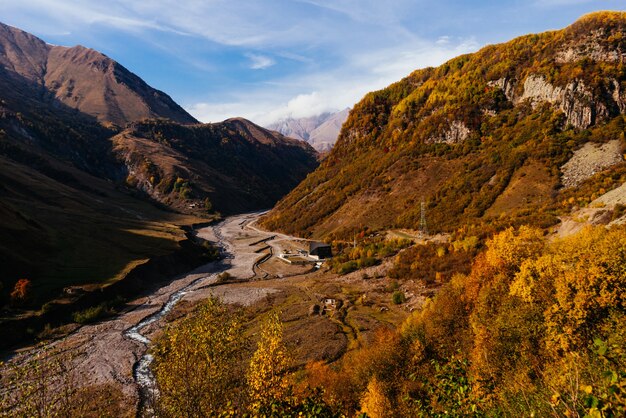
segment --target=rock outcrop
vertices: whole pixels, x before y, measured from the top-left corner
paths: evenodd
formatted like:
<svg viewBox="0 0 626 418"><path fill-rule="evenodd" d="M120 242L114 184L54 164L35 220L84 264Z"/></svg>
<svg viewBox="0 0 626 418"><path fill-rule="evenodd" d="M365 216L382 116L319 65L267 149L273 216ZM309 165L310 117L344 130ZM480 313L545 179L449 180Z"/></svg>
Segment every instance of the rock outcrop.
<svg viewBox="0 0 626 418"><path fill-rule="evenodd" d="M592 93L586 87L582 81L574 81L567 84L564 88L553 85L547 82L543 76L535 75L529 75L524 82L522 95L513 101L519 103L528 100L534 108L546 102L554 105L563 111L566 117L566 123L578 128L584 129L594 124L597 118L606 118L608 114L606 107L601 103L595 101Z"/></svg>
<svg viewBox="0 0 626 418"><path fill-rule="evenodd" d="M508 99L515 105L528 101L534 109L544 103L549 103L559 108L565 115L565 123L580 129L585 129L600 121L605 120L611 116L609 107L615 107L622 114L626 109L626 96L618 80L612 79L607 87L609 91L607 97L601 98L596 95L580 80L575 80L562 87L549 83L543 75L531 74L524 80L522 93L517 95L517 81L504 78L488 82L489 86L500 88Z"/></svg>
<svg viewBox="0 0 626 418"><path fill-rule="evenodd" d="M462 142L466 140L470 135L471 131L463 122L455 120L451 122L448 129L444 130L437 135L431 136L426 142L432 143L436 143L457 144Z"/></svg>
<svg viewBox="0 0 626 418"><path fill-rule="evenodd" d="M620 140L613 140L603 144L586 143L582 148L575 151L571 159L561 167L562 174L561 181L564 187L569 188L577 185L599 172L623 161L621 146Z"/></svg>
<svg viewBox="0 0 626 418"><path fill-rule="evenodd" d="M604 30L600 29L592 30L584 39L576 42L569 42L562 47L556 54L555 61L560 64L576 62L586 58L596 61L619 62L626 63L626 51L620 51L608 47L604 41L608 37Z"/></svg>

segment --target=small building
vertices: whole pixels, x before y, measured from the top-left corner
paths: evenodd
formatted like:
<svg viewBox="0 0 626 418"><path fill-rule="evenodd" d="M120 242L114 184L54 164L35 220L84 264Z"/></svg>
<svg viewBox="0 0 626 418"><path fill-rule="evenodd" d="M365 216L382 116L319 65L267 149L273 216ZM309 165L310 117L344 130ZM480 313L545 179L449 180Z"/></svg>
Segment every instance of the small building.
<svg viewBox="0 0 626 418"><path fill-rule="evenodd" d="M322 242L317 242L313 241L309 243L309 257L319 260L320 259L332 258L332 250L330 245Z"/></svg>

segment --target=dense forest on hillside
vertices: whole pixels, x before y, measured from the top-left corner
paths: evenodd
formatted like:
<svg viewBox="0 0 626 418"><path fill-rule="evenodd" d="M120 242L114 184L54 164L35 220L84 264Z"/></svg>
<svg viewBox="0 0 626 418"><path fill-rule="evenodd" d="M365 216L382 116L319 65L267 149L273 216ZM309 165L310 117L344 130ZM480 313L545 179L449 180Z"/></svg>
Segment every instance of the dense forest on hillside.
<svg viewBox="0 0 626 418"><path fill-rule="evenodd" d="M626 99L626 69L622 54L626 51L625 13L607 12L585 16L566 29L521 37L504 44L488 46L475 53L457 57L439 67L419 70L385 89L367 94L353 109L332 152L319 168L278 204L263 221L266 227L306 236L346 239L364 227L376 230L394 227L417 228L420 217L420 201L427 201L430 230L452 232L461 226L476 226L479 234L488 234L510 225L531 224L544 227L558 222L557 216L570 208L562 206L563 192L560 168L583 143L624 139ZM531 196L519 193L507 197L509 202L505 208L496 205L497 198L504 193L516 174L525 177L523 190L535 189ZM619 184L625 167L621 163L615 175L602 186L607 190ZM588 202L592 195L587 188L575 196Z"/></svg>

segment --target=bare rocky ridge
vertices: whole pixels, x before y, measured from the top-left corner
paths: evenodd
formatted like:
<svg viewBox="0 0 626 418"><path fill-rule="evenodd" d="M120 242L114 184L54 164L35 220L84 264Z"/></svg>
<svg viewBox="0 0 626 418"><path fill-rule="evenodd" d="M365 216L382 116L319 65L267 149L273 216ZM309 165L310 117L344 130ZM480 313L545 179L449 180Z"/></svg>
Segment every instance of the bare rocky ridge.
<svg viewBox="0 0 626 418"><path fill-rule="evenodd" d="M343 110L335 113L327 112L320 115L309 117L296 119L292 118L283 119L268 126L268 129L275 130L286 136L303 140L312 145L317 151L322 152L328 151L332 148L338 137L342 126L349 114L351 109L347 108Z"/></svg>
<svg viewBox="0 0 626 418"><path fill-rule="evenodd" d="M49 45L40 39L23 31L0 23L0 66L13 73L37 85L55 99L68 106L95 117L101 122L111 122L122 126L133 121L138 121L148 118L165 118L181 123L194 123L198 122L166 94L147 85L144 81L121 65L100 52L82 46L66 47Z"/></svg>

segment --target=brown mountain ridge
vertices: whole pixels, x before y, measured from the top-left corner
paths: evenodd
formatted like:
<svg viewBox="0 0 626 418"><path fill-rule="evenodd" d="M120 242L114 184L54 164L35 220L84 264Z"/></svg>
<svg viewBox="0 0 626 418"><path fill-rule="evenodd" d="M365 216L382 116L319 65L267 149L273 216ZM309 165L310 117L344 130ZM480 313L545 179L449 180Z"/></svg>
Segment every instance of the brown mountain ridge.
<svg viewBox="0 0 626 418"><path fill-rule="evenodd" d="M147 85L144 81L121 65L100 52L81 46L67 47L51 45L36 37L18 29L0 23L0 64L6 69L40 86L57 100L70 107L97 118L100 122L110 122L122 126L130 122L151 118L165 118L181 123L198 123L195 119L177 104L166 94Z"/></svg>

